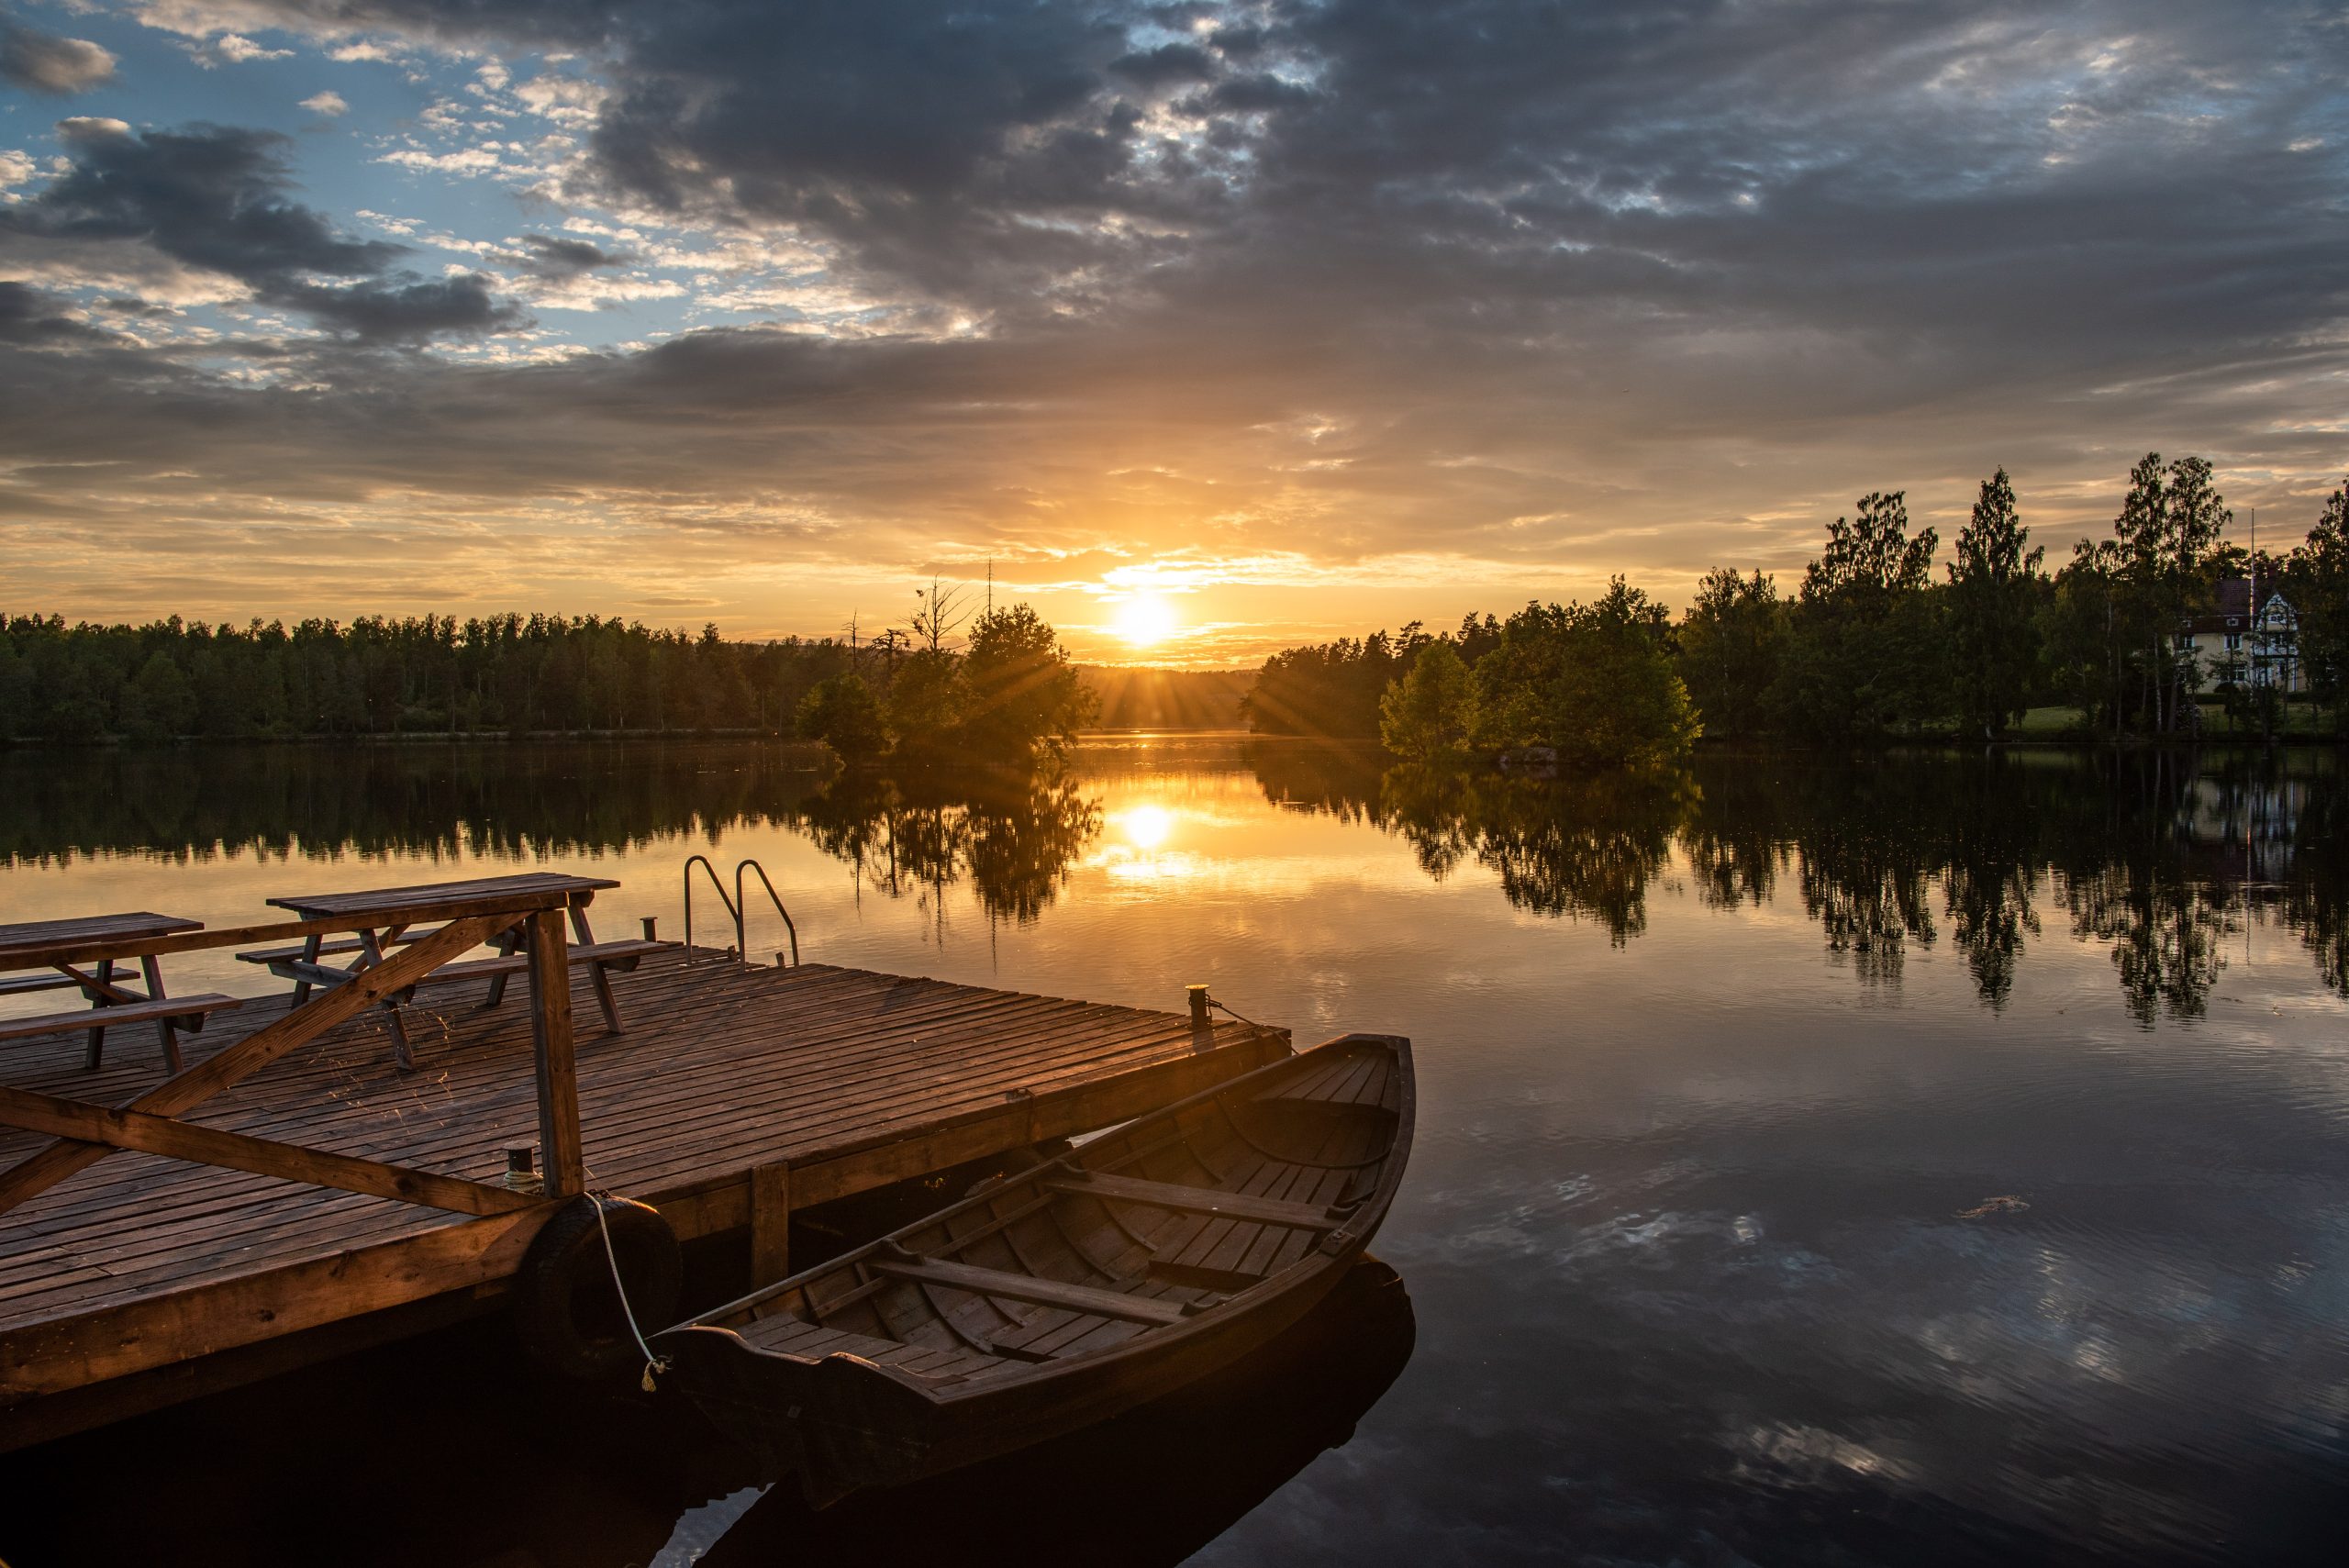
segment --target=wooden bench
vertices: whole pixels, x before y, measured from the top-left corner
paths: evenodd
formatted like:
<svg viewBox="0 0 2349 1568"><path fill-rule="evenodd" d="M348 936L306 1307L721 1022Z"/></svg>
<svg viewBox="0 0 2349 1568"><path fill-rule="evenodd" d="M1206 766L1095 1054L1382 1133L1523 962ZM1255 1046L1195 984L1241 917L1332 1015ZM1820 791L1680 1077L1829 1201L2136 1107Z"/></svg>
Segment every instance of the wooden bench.
<svg viewBox="0 0 2349 1568"><path fill-rule="evenodd" d="M235 955L239 961L258 964L271 964L284 961L302 959L313 951L300 943L243 951ZM314 951L317 956L340 955L362 952L366 945L362 939L355 937L318 942ZM380 944L385 948L412 943L435 934L440 927L406 928L400 934L384 939Z"/></svg>
<svg viewBox="0 0 2349 1568"><path fill-rule="evenodd" d="M341 986L385 960L386 951L425 939L431 931L402 923L401 913L432 902L479 897L492 893L551 892L565 895L576 940L566 947L569 964L586 967L609 1033L623 1032L608 976L611 970L632 971L643 956L669 945L652 940L650 922L643 940L596 943L584 907L596 892L618 885L610 880L540 873L423 886L271 898L267 901L311 919L350 919L353 935L329 941L315 938L298 947L257 949L238 955L295 983L293 1006L299 1006L312 986ZM486 977L491 983L484 1008L501 1006L508 981L530 968L518 929L496 940L498 956L445 963L384 999L401 1068L416 1066L400 1010L420 985ZM320 962L328 955L356 955L347 967Z"/></svg>
<svg viewBox="0 0 2349 1568"><path fill-rule="evenodd" d="M0 970L30 971L0 978L0 996L72 988L90 1000L88 1011L10 1020L0 1031L0 1039L13 1039L77 1028L88 1032L87 1067L94 1071L101 1065L106 1029L117 1023L154 1022L168 1067L175 1073L184 1066L174 1030L202 1029L206 1014L235 1000L216 995L168 999L155 955L136 951L139 944L201 929L202 921L139 910L74 919L0 925ZM131 957L107 956L88 970L55 959L58 948L82 943L121 943ZM117 962L137 962L147 987L143 994L117 982Z"/></svg>
<svg viewBox="0 0 2349 1568"><path fill-rule="evenodd" d="M205 993L110 1005L98 1012L106 1026L157 1022L193 1031L200 1029L209 1013L238 1005L241 999L220 994ZM72 1011L0 1020L0 1040L93 1028L91 1009Z"/></svg>

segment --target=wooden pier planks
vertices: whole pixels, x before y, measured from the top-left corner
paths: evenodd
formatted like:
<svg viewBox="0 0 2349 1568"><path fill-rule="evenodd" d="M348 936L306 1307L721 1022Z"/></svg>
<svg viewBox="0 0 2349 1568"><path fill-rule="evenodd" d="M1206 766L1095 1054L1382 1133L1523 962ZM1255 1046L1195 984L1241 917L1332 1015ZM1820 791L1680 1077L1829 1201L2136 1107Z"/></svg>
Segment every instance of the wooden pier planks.
<svg viewBox="0 0 2349 1568"><path fill-rule="evenodd" d="M800 1207L1023 1144L1119 1120L1285 1054L1286 1034L1230 1023L1201 1038L1182 1016L815 965L763 970L670 953L621 981L630 1032L577 1041L580 1118L589 1183L654 1202L686 1238L750 1223L755 1170L787 1164L789 1203ZM477 1218L125 1151L60 1183L0 1219L0 1448L12 1447L12 1406L459 1289L495 1294L537 1227L538 1210ZM187 1119L221 1129L475 1181L496 1181L507 1144L538 1141L530 1015L473 1010L477 987L451 987L407 1009L421 1071L397 1073L384 1018L371 1009L205 1104ZM152 1085L161 1070L135 1060L83 1073L77 1034L16 1044L6 1079L38 1092L122 1104ZM219 1052L284 1016L284 999L271 996L220 1012L192 1056ZM38 1148L37 1136L0 1129L0 1163Z"/></svg>

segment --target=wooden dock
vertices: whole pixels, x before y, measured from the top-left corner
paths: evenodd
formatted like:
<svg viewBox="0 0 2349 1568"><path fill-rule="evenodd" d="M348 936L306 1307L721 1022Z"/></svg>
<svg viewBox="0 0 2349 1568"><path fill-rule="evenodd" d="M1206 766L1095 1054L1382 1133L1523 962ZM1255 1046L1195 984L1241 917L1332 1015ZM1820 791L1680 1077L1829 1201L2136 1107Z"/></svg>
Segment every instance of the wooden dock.
<svg viewBox="0 0 2349 1568"><path fill-rule="evenodd" d="M741 1230L755 1278L782 1271L790 1211L1130 1118L1286 1054L1286 1032L1232 1022L1201 1028L1186 1015L1072 1001L819 965L764 968L671 948L612 980L626 1032L605 1033L584 972L561 987L560 920L548 914L557 956L533 973L535 1005L482 1010L486 981L426 987L403 1011L418 1070L399 1071L385 1011L354 999L303 1042L242 1060L228 1054L295 1017L283 992L221 1011L184 1042L190 1080L228 1059L198 1106L173 1100L159 1051L128 1032L98 1072L85 1071L80 1030L8 1042L0 1069L0 1451L13 1449L493 1307L530 1240L567 1189L558 1146L574 1136L586 1184L651 1203L684 1240ZM497 1188L507 1148L542 1140L555 1198L527 1197ZM575 1136L562 1124L562 1045L575 1013ZM90 1106L128 1107L142 1097L161 1113L139 1118ZM379 1196L368 1190L377 1169L406 1175ZM270 1150L318 1155L313 1173Z"/></svg>

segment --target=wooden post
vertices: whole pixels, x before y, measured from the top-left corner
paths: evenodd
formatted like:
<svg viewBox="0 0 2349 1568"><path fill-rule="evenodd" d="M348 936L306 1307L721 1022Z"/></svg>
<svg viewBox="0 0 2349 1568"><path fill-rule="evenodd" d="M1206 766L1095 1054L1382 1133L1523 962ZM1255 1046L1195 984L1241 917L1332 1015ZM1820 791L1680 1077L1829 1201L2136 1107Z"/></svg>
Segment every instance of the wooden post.
<svg viewBox="0 0 2349 1568"><path fill-rule="evenodd" d="M545 1191L549 1197L566 1197L584 1191L585 1179L578 1106L564 911L559 908L539 911L529 918L529 974L540 1142L545 1169Z"/></svg>
<svg viewBox="0 0 2349 1568"><path fill-rule="evenodd" d="M787 1162L779 1162L753 1167L751 1173L751 1287L755 1289L789 1277L790 1170Z"/></svg>

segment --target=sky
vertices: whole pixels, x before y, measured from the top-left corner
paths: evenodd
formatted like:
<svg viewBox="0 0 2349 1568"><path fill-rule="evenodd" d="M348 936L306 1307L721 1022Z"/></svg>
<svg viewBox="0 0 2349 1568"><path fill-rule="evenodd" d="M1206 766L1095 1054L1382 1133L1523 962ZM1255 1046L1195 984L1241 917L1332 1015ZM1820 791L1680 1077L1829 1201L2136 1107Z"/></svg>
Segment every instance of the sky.
<svg viewBox="0 0 2349 1568"><path fill-rule="evenodd" d="M865 0L0 0L0 612L111 620L555 610L779 637L901 626L930 581L1033 602L1082 659L1245 664L1286 643L1601 592L1614 573L1677 607L1710 567L1768 568L1791 588L1831 520L1868 491L1905 489L1912 518L1952 538L1984 476L2004 465L2051 560L2110 524L2130 464L2145 451L2204 454L2262 545L2298 539L2349 461L2349 4L1973 0L1319 0L1158 4Z"/></svg>

